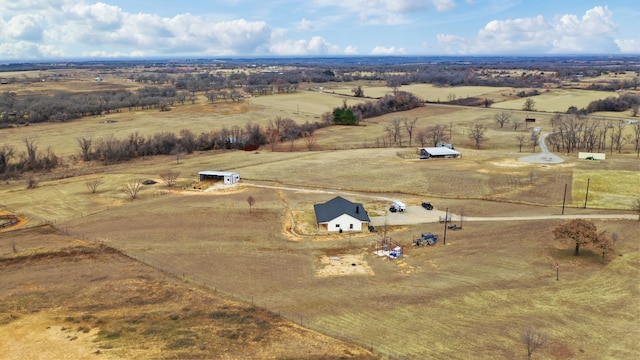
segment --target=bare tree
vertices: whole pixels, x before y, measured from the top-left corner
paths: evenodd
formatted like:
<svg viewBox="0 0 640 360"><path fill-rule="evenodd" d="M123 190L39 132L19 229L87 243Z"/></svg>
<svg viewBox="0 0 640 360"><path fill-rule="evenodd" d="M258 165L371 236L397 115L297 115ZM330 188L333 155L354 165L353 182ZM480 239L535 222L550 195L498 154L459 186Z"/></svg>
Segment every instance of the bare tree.
<svg viewBox="0 0 640 360"><path fill-rule="evenodd" d="M311 151L315 148L317 142L317 138L314 132L305 132L303 136L303 139L306 145L308 150Z"/></svg>
<svg viewBox="0 0 640 360"><path fill-rule="evenodd" d="M14 156L14 150L12 146L7 145L3 145L1 146L0 147L0 174L1 174L8 170L9 166L9 163Z"/></svg>
<svg viewBox="0 0 640 360"><path fill-rule="evenodd" d="M176 144L173 148L170 153L175 156L176 160L176 164L179 164L180 162L181 157L184 151L183 152L183 148L180 144Z"/></svg>
<svg viewBox="0 0 640 360"><path fill-rule="evenodd" d="M86 182L85 184L90 191L92 193L96 193L98 189L103 183L102 179L96 178Z"/></svg>
<svg viewBox="0 0 640 360"><path fill-rule="evenodd" d="M523 331L521 335L521 340L525 345L527 349L527 353L528 359L531 359L532 354L538 349L543 346L548 342L548 336L544 333L535 330L530 327L526 327Z"/></svg>
<svg viewBox="0 0 640 360"><path fill-rule="evenodd" d="M409 141L409 147L413 146L412 145L413 134L416 122L417 122L418 118L416 117L415 119L411 120L405 117L403 120L403 124L406 131L408 135Z"/></svg>
<svg viewBox="0 0 640 360"><path fill-rule="evenodd" d="M407 118L401 116L397 116L391 119L391 123L386 126L386 130L388 134L390 139L392 140L394 144L399 144L400 147L402 147L402 138L401 127L402 121Z"/></svg>
<svg viewBox="0 0 640 360"><path fill-rule="evenodd" d="M82 137L77 139L78 144L80 148L80 153L82 157L85 162L90 160L90 157L92 145L92 140L93 139L89 138Z"/></svg>
<svg viewBox="0 0 640 360"><path fill-rule="evenodd" d="M426 129L422 129L418 131L415 136L415 140L419 143L421 147L425 147L426 144L428 139L428 130Z"/></svg>
<svg viewBox="0 0 640 360"><path fill-rule="evenodd" d="M398 94L399 88L402 84L402 80L400 77L394 76L395 77L391 77L386 80L386 86L391 88L394 94L394 96Z"/></svg>
<svg viewBox="0 0 640 360"><path fill-rule="evenodd" d="M481 144L485 141L489 140L487 139L485 135L487 128L486 126L480 123L475 124L469 128L469 138L474 141L475 144L477 149L479 149Z"/></svg>
<svg viewBox="0 0 640 360"><path fill-rule="evenodd" d="M519 152L522 152L522 147L524 143L525 137L525 135L524 134L520 134L516 136L516 140L518 141L519 148Z"/></svg>
<svg viewBox="0 0 640 360"><path fill-rule="evenodd" d="M353 88L352 91L354 93L354 97L364 97L364 91L360 85L357 85L359 86Z"/></svg>
<svg viewBox="0 0 640 360"><path fill-rule="evenodd" d="M256 200L251 196L248 196L246 200L250 208L250 214L252 210L252 206L255 204Z"/></svg>
<svg viewBox="0 0 640 360"><path fill-rule="evenodd" d="M535 102L531 97L527 97L523 105L522 110L527 111L535 111Z"/></svg>
<svg viewBox="0 0 640 360"><path fill-rule="evenodd" d="M429 141L434 147L441 143L448 141L449 138L447 134L447 129L445 125L437 124L438 125L431 126L426 129L426 134Z"/></svg>
<svg viewBox="0 0 640 360"><path fill-rule="evenodd" d="M538 145L540 138L540 134L537 132L533 132L535 133L532 133L530 140L533 147L533 152L537 151L536 150L536 146Z"/></svg>
<svg viewBox="0 0 640 360"><path fill-rule="evenodd" d="M632 142L634 143L636 152L638 157L640 158L640 121L637 121L632 123L632 127L634 131L633 138ZM0 165L1 167L1 162Z"/></svg>
<svg viewBox="0 0 640 360"><path fill-rule="evenodd" d="M519 127L523 124L523 121L519 119L515 119L515 117L512 121L512 123L514 131L517 131Z"/></svg>
<svg viewBox="0 0 640 360"><path fill-rule="evenodd" d="M510 122L512 116L510 112L504 111L500 111L494 115L494 119L500 126L502 129L505 124Z"/></svg>
<svg viewBox="0 0 640 360"><path fill-rule="evenodd" d="M121 192L122 192L128 196L131 200L133 200L137 198L139 193L142 189L143 185L142 186L142 181L138 179L136 179L126 184L121 188Z"/></svg>
<svg viewBox="0 0 640 360"><path fill-rule="evenodd" d="M33 169L37 168L37 150L38 148L36 143L36 139L31 137L26 137L22 139L24 144L27 150L27 161L28 167L29 169Z"/></svg>
<svg viewBox="0 0 640 360"><path fill-rule="evenodd" d="M175 185L180 174L181 173L169 170L160 174L160 176L164 183L169 187L171 187Z"/></svg>
<svg viewBox="0 0 640 360"><path fill-rule="evenodd" d="M32 189L36 188L39 182L38 181L33 175L29 175L26 179L26 188L28 189Z"/></svg>

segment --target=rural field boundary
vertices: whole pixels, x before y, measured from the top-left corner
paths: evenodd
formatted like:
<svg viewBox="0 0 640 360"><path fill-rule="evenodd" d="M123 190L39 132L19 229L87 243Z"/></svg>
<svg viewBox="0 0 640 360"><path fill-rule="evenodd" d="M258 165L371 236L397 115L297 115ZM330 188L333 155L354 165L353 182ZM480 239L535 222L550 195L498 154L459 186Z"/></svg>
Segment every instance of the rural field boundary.
<svg viewBox="0 0 640 360"><path fill-rule="evenodd" d="M76 237L85 241L92 242L101 248L107 248L133 260L144 264L152 268L196 286L200 286L213 291L216 295L228 298L234 301L240 301L255 307L263 309L292 323L319 333L350 343L362 346L377 354L396 358L399 354L394 354L385 349L384 353L377 351L374 343L370 341L368 343L364 342L360 339L356 339L328 328L322 323L311 321L300 314L290 313L286 313L279 309L269 307L268 303L257 297L253 296L244 297L235 292L224 289L213 283L197 275L176 269L173 265L166 263L151 256L144 256L140 254L135 254L113 245L105 243L103 239L92 237L82 233L73 233L50 222L48 224L59 231L67 235Z"/></svg>

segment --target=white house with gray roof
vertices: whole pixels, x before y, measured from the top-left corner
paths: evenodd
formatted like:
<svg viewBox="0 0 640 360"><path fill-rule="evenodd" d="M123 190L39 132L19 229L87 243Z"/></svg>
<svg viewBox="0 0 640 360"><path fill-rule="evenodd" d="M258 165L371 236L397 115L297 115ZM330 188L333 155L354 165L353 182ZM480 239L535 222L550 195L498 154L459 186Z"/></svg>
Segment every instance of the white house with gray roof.
<svg viewBox="0 0 640 360"><path fill-rule="evenodd" d="M321 204L315 204L314 207L318 232L322 230L330 232L355 231L361 231L369 226L370 219L362 204L351 202L339 196Z"/></svg>

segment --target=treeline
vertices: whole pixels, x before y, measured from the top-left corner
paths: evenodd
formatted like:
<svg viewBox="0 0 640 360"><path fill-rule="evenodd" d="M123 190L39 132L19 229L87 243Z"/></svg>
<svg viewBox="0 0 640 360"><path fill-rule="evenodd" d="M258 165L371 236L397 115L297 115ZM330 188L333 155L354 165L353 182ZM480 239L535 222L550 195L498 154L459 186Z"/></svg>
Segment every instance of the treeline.
<svg viewBox="0 0 640 360"><path fill-rule="evenodd" d="M589 103L587 107L584 112L589 113L604 111L621 112L626 111L630 109L635 109L634 116L638 116L638 107L640 107L640 95L631 93L626 93L616 97L609 97L605 99L596 100Z"/></svg>
<svg viewBox="0 0 640 360"><path fill-rule="evenodd" d="M342 108L335 108L332 113L323 115L325 118L329 118L331 122L337 124L350 125L354 125L367 118L375 117L394 112L410 110L424 105L424 101L412 93L401 91L394 91L394 94L388 94L374 102L366 102L348 106L345 103Z"/></svg>
<svg viewBox="0 0 640 360"><path fill-rule="evenodd" d="M146 86L135 91L121 90L106 91L97 93L81 93L59 92L53 95L32 95L21 97L12 92L6 92L0 93L0 126L6 124L35 123L53 121L63 122L87 116L98 115L108 112L117 112L124 108L131 110L138 109L149 109L156 108L160 109L172 105L176 102L184 102L187 98L187 94L178 94L174 86Z"/></svg>
<svg viewBox="0 0 640 360"><path fill-rule="evenodd" d="M235 126L196 135L191 130L183 129L178 134L170 132L163 132L148 136L144 136L136 132L119 139L112 136L97 138L82 137L77 139L78 153L82 161L97 161L107 164L119 163L141 157L159 155L173 155L178 158L184 154L190 154L196 151L227 150L234 149L252 149L263 145L270 144L273 150L278 143L293 141L303 137L312 139L314 130L331 125L325 122L306 122L300 125L291 119L279 117L272 121L264 128L257 124L250 123L243 127ZM50 149L40 152L36 140L29 138L22 139L27 150L20 152L15 150L13 146L5 145L0 146L0 178L5 179L17 177L27 171L46 171L54 169L61 164L61 159ZM311 147L312 143L307 141L307 146Z"/></svg>
<svg viewBox="0 0 640 360"><path fill-rule="evenodd" d="M40 150L35 139L27 137L22 140L25 147L24 151L17 151L10 145L0 145L0 179L7 179L15 177L27 171L45 171L52 170L60 164L60 158L49 148L44 151Z"/></svg>
<svg viewBox="0 0 640 360"><path fill-rule="evenodd" d="M550 120L554 130L547 138L547 140L554 150L570 153L577 150L583 150L589 152L609 150L611 152L616 151L621 152L623 147L628 144L634 144L636 152L640 153L640 122L634 122L630 124L634 130L632 134L624 130L629 125L622 121L618 121L611 123L604 123L599 120L590 119L589 117L575 114L557 114Z"/></svg>

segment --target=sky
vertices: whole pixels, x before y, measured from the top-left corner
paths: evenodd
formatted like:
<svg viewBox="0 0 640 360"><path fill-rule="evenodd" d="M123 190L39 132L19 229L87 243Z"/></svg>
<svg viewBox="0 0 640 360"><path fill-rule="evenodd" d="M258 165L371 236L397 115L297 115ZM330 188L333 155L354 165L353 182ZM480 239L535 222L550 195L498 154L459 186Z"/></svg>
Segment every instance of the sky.
<svg viewBox="0 0 640 360"><path fill-rule="evenodd" d="M587 0L245 0L103 0L0 0L0 61L36 60L40 59L179 58L306 56L346 56L410 55L431 56L556 55L640 54L640 3L636 0L595 1Z"/></svg>

